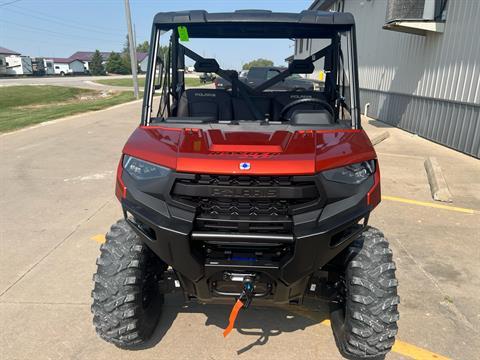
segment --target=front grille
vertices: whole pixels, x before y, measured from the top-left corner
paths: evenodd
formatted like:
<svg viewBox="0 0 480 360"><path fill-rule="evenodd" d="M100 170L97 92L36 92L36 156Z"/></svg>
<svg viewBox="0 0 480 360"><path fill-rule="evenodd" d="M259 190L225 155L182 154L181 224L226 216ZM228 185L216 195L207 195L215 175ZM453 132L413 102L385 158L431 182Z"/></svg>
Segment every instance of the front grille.
<svg viewBox="0 0 480 360"><path fill-rule="evenodd" d="M284 216L288 215L288 202L285 200L266 200L244 199L214 198L203 198L198 201L199 208L202 214L209 214L215 216L253 216L251 217L260 216Z"/></svg>
<svg viewBox="0 0 480 360"><path fill-rule="evenodd" d="M291 217L297 207L306 209L319 203L319 193L315 182L312 177L275 176L196 175L186 178L178 178L172 190L172 199L195 207L197 211L195 225L195 231L208 231L252 233L288 233L292 231L292 221Z"/></svg>
<svg viewBox="0 0 480 360"><path fill-rule="evenodd" d="M292 177L286 176L241 176L219 175L197 175L194 180L188 180L189 182L204 185L236 186L289 186L293 184Z"/></svg>

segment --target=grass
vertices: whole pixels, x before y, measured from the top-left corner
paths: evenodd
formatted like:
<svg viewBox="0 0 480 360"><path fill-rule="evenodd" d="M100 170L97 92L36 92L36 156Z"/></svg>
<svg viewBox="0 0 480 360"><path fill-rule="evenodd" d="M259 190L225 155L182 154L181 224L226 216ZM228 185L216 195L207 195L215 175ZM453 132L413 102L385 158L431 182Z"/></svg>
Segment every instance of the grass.
<svg viewBox="0 0 480 360"><path fill-rule="evenodd" d="M104 94L100 91L76 88L56 86L9 86L7 87L0 87L0 132L5 132L51 120L84 112L98 110L129 101L134 100L132 92L115 92Z"/></svg>
<svg viewBox="0 0 480 360"><path fill-rule="evenodd" d="M130 78L121 78L119 79L109 79L95 80L94 82L105 85L113 86L128 87L132 87L133 89L133 80ZM142 88L145 86L145 78L139 78L139 87Z"/></svg>
<svg viewBox="0 0 480 360"><path fill-rule="evenodd" d="M124 78L120 79L109 79L95 80L96 83L99 83L105 85L115 86L128 87L132 87L133 89L133 80L129 78ZM195 78L185 77L185 85L188 87L193 87L202 85L199 79L200 78ZM139 78L139 87L142 89L145 85L145 78Z"/></svg>

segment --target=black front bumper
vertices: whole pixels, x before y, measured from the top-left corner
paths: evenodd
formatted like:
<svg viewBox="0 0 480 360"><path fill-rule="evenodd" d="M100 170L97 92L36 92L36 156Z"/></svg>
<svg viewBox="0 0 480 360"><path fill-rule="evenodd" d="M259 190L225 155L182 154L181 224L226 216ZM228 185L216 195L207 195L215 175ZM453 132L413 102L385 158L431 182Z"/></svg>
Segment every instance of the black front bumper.
<svg viewBox="0 0 480 360"><path fill-rule="evenodd" d="M305 212L297 211L289 216L292 225L289 230L278 233L252 232L241 232L203 231L196 228L200 216L198 207L178 201L172 194L178 179L196 175L174 173L160 182L137 182L124 171L122 179L127 189L127 196L121 201L125 217L135 231L151 249L155 253L176 271L186 295L204 301L224 299L227 292L216 289L225 284L223 275L226 271L245 272L258 274L259 285L268 288L268 294L262 298L278 303L299 302L303 297L311 275L326 265L348 246L363 229L367 222L370 209L366 201L366 195L373 184L373 176L360 185L348 186L328 182L320 175L310 177L318 187L320 200L313 206L306 206L302 208ZM263 258L255 256L262 253Z"/></svg>

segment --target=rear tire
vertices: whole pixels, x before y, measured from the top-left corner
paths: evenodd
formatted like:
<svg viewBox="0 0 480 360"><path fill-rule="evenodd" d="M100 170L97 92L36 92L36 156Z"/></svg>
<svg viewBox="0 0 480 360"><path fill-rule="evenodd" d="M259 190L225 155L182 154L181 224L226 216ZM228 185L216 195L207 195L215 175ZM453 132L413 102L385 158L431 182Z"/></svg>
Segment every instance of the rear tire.
<svg viewBox="0 0 480 360"><path fill-rule="evenodd" d="M341 353L345 358L353 360L366 359L383 359L393 346L398 329L397 324L399 317L397 306L400 300L397 294L397 287L398 283L395 276L395 265L392 259L392 252L387 241L379 230L369 227L361 235L347 250L343 263L345 271L341 276L336 277L337 286L343 294L340 303L331 303L331 323L336 343Z"/></svg>
<svg viewBox="0 0 480 360"><path fill-rule="evenodd" d="M166 265L146 246L142 242L125 220L121 220L112 226L106 237L106 243L101 245L101 253L97 261L97 271L93 278L95 283L92 295L93 299L92 312L94 316L93 323L99 336L105 340L123 348L133 347L142 343L149 339L158 322L160 313L160 306L163 302L163 296L158 285L158 280L166 269Z"/></svg>

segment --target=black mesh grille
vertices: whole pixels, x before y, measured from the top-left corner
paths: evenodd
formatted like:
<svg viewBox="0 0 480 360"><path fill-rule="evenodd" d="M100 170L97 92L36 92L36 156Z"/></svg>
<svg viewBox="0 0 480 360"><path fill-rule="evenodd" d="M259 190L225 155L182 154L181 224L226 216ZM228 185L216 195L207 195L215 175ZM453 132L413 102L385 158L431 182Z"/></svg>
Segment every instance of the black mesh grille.
<svg viewBox="0 0 480 360"><path fill-rule="evenodd" d="M294 207L318 201L318 191L312 178L285 176L240 176L218 175L196 175L191 178L176 179L176 184L173 188L172 195L175 200L196 206L197 214L195 230L206 231L270 232L291 232L292 223L291 216ZM295 194L299 194L298 199Z"/></svg>
<svg viewBox="0 0 480 360"><path fill-rule="evenodd" d="M216 216L284 216L288 215L288 203L284 200L265 200L243 199L226 199L204 198L199 200L199 205L201 213Z"/></svg>

